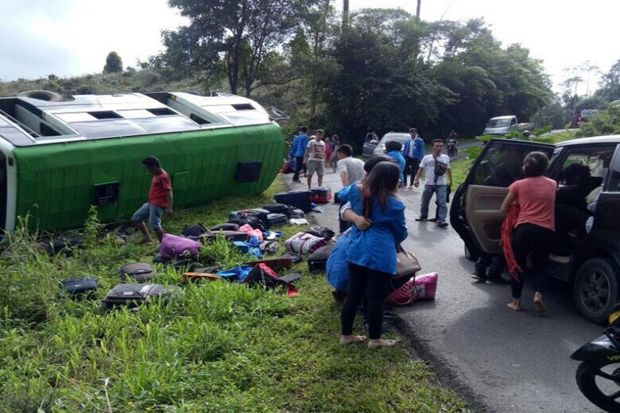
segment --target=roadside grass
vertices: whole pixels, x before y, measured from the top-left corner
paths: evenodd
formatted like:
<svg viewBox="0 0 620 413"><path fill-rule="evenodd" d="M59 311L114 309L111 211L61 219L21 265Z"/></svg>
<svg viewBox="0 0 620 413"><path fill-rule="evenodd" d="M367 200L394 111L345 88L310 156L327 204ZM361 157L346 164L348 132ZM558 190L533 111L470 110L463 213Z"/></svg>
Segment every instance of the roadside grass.
<svg viewBox="0 0 620 413"><path fill-rule="evenodd" d="M100 235L97 220L90 218L85 235L89 247L70 256L49 257L37 247L33 237L18 229L11 237L11 244L0 261L0 412L362 412L466 412L464 404L449 390L440 386L427 365L413 357L405 344L386 350L370 351L363 346L341 346L337 344L339 329L339 310L323 277L309 274L305 262L289 270L304 275L298 285L301 295L291 300L281 291L270 291L222 281L184 285L179 296L167 301L157 301L133 311L125 308L105 313L97 300L72 300L59 291L59 280L89 275L97 277L101 283L96 298L101 299L112 286L119 282L118 268L127 262L150 261L155 252L155 246L118 245L113 237ZM177 234L185 224L197 222L212 225L225 221L229 210L258 206L268 202L282 186L278 181L262 195L218 200L205 207L182 211L164 223L167 230ZM224 242L205 248L209 259L230 265L239 264L247 258ZM167 285L180 284L181 275L171 268L158 266L156 282ZM281 228L287 237L300 227L289 226Z"/></svg>

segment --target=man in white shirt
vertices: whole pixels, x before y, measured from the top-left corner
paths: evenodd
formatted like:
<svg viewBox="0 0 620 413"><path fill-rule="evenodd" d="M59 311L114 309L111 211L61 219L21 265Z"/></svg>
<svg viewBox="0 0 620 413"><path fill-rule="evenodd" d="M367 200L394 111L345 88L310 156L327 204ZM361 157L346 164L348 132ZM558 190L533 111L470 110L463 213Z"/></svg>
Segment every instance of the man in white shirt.
<svg viewBox="0 0 620 413"><path fill-rule="evenodd" d="M346 144L341 146L335 151L338 159L336 172L340 177L343 187L351 184L360 180L364 177L364 163L362 160L352 157L353 151L352 147Z"/></svg>
<svg viewBox="0 0 620 413"><path fill-rule="evenodd" d="M307 176L308 190L311 190L312 178L316 171L318 178L318 182L319 188L322 184L325 164L325 142L323 141L324 131L320 129L316 131L314 138L309 141L304 158L304 162L307 166Z"/></svg>
<svg viewBox="0 0 620 413"><path fill-rule="evenodd" d="M423 157L420 163L420 167L415 177L414 186L419 188L419 179L423 173L425 177L425 184L422 196L421 205L421 214L415 221L426 221L428 217L429 202L434 192L436 194L438 205L438 212L437 223L441 228L445 228L449 225L446 221L447 215L447 207L446 202L448 185L450 187L452 180L452 176L449 164L450 160L448 155L442 154L444 143L442 139L434 139L432 153Z"/></svg>

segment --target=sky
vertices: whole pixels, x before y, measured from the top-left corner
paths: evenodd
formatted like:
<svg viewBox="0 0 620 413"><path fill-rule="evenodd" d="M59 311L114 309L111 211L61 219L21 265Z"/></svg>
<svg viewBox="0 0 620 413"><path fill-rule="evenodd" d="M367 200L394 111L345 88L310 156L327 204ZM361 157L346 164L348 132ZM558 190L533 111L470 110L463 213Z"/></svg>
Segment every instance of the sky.
<svg viewBox="0 0 620 413"><path fill-rule="evenodd" d="M54 74L62 77L101 72L108 52L114 50L122 57L124 65L136 66L138 59L144 60L161 50L161 30L175 28L185 23L185 19L167 5L165 0L30 0L0 0L0 40L0 79L5 81L20 78L32 79ZM517 0L422 0L421 17L425 20L462 20L483 17L497 38L506 46L513 43L519 43L530 50L533 57L542 59L547 72L556 85L571 75L565 69L589 61L599 66L604 74L620 57L620 46L617 19L620 14L620 0ZM416 0L350 0L351 10L368 7L401 8L415 14ZM340 9L342 0L335 0L335 6ZM593 78L591 90L597 81ZM585 83L581 92L585 94Z"/></svg>

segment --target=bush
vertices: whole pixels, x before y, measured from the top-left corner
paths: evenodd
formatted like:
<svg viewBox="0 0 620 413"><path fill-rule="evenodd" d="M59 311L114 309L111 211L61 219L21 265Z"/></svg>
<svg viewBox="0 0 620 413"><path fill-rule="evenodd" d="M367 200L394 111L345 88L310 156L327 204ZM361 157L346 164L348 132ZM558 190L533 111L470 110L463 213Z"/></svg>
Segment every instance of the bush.
<svg viewBox="0 0 620 413"><path fill-rule="evenodd" d="M610 105L608 109L591 118L591 119L584 123L577 133L577 137L586 137L606 135L620 134L620 106L616 105Z"/></svg>

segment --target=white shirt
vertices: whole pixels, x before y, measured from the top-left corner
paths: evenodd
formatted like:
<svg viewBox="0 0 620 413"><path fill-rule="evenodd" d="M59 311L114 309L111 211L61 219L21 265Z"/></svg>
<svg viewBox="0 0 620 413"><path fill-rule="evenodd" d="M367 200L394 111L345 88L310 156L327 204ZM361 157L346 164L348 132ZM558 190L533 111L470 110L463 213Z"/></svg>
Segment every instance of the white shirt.
<svg viewBox="0 0 620 413"><path fill-rule="evenodd" d="M438 177L437 182L435 182L435 160L432 154L424 156L424 157L420 163L420 168L424 168L425 176L425 185L447 185L447 177L446 179L447 172L442 176ZM442 154L437 157L437 161L445 163L449 167L450 157L446 154Z"/></svg>
<svg viewBox="0 0 620 413"><path fill-rule="evenodd" d="M346 158L342 159L337 162L337 168L336 172L340 177L345 171L347 174L347 185L351 184L362 179L365 172L363 168L365 163L359 159L351 157Z"/></svg>

